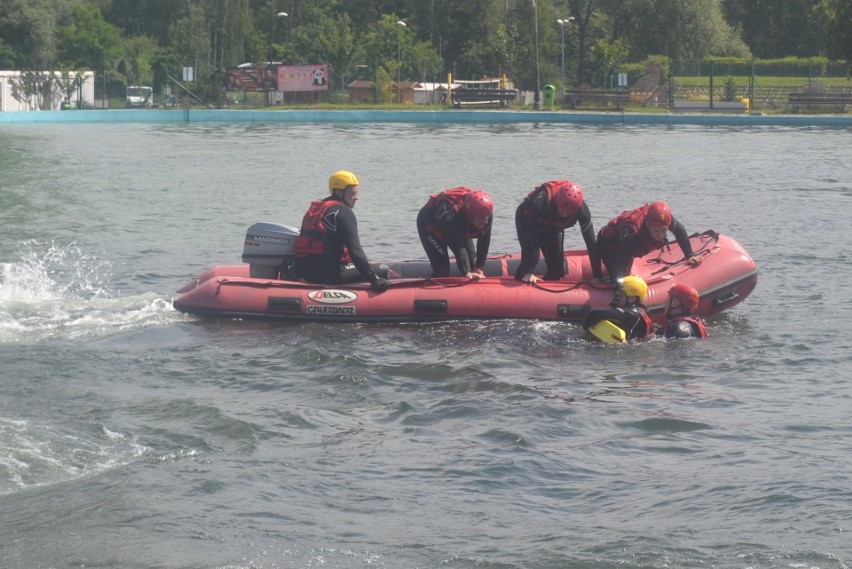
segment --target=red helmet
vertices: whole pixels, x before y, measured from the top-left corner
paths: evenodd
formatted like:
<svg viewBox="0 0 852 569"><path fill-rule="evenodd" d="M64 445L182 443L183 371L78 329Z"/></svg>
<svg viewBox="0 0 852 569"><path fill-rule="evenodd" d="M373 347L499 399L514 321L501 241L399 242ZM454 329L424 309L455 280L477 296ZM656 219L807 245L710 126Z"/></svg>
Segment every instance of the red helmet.
<svg viewBox="0 0 852 569"><path fill-rule="evenodd" d="M650 204L645 219L647 223L650 227L662 227L669 228L671 224L672 218L671 212L669 206L664 202L658 201Z"/></svg>
<svg viewBox="0 0 852 569"><path fill-rule="evenodd" d="M679 299L681 303L691 311L695 311L697 309L699 302L699 295L696 289L690 285L682 284L677 284L668 290L668 295Z"/></svg>
<svg viewBox="0 0 852 569"><path fill-rule="evenodd" d="M488 193L482 190L473 190L465 196L464 207L464 211L465 217L469 220L479 217L485 217L489 216L493 213L494 205L492 200Z"/></svg>
<svg viewBox="0 0 852 569"><path fill-rule="evenodd" d="M566 211L568 215L572 215L576 213L581 209L583 202L583 191L580 186L570 181L566 180L557 183L557 192L555 198L556 206L562 211Z"/></svg>

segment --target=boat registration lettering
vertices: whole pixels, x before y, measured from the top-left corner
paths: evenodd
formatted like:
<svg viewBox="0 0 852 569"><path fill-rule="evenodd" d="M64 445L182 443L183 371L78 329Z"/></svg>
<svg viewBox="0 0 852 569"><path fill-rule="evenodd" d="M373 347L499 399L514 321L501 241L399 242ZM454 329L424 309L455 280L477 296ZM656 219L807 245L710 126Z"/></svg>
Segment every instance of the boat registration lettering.
<svg viewBox="0 0 852 569"><path fill-rule="evenodd" d="M336 315L353 316L356 314L356 310L354 306L339 306L317 305L308 305L305 311L309 314Z"/></svg>
<svg viewBox="0 0 852 569"><path fill-rule="evenodd" d="M324 289L322 290L315 290L308 293L307 296L310 300L323 304L337 305L342 304L346 304L357 300L357 294L351 291L338 289Z"/></svg>

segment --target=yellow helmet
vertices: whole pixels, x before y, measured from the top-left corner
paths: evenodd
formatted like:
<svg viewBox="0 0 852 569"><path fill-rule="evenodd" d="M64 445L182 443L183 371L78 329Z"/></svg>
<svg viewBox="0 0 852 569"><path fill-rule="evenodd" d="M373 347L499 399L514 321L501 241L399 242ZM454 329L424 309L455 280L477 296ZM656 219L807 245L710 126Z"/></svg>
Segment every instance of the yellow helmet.
<svg viewBox="0 0 852 569"><path fill-rule="evenodd" d="M343 190L348 186L359 185L359 181L356 175L352 172L340 170L332 174L329 180L329 192L332 193L336 190Z"/></svg>
<svg viewBox="0 0 852 569"><path fill-rule="evenodd" d="M647 296L648 288L647 284L641 277L632 275L622 278L622 286L624 293L628 296L638 297L640 302L644 302Z"/></svg>

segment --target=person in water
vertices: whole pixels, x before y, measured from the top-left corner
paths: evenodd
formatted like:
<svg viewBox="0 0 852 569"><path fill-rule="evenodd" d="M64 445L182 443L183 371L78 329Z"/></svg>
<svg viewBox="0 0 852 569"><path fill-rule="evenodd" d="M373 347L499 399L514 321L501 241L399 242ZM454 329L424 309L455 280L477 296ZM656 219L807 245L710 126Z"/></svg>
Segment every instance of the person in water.
<svg viewBox="0 0 852 569"><path fill-rule="evenodd" d="M459 273L467 278L477 280L484 277L484 267L490 245L494 204L488 193L483 190L457 187L430 196L428 201L420 210L417 217L417 227L421 242L430 261L434 277L445 277L450 275L449 250L454 254Z"/></svg>
<svg viewBox="0 0 852 569"><path fill-rule="evenodd" d="M564 230L579 223L581 232L586 245L594 277L598 279L602 279L600 258L598 252L595 235L589 208L584 200L582 187L568 180L555 180L542 184L529 193L516 210L515 221L518 238L521 248L521 261L517 268L514 276L516 280L528 283L536 283L539 279L533 272L539 260L539 252L544 257L546 268L543 280L548 281L559 280L566 275L563 246L564 240Z"/></svg>
<svg viewBox="0 0 852 569"><path fill-rule="evenodd" d="M328 185L331 196L313 202L303 218L299 236L296 241L295 252L302 275L309 282L325 284L345 284L368 281L373 289L380 292L387 290L388 286L386 266L369 263L360 243L356 218L353 209L359 197L359 179L352 172L340 170L331 175Z"/></svg>
<svg viewBox="0 0 852 569"><path fill-rule="evenodd" d="M593 309L587 315L583 324L584 329L607 343L621 342L648 337L653 334L653 323L643 303L647 297L648 286L641 277L631 275L623 278L616 288L609 309ZM606 337L602 337L602 330L605 331ZM617 338L610 332L615 331Z"/></svg>
<svg viewBox="0 0 852 569"><path fill-rule="evenodd" d="M673 233L690 266L698 266L704 258L693 254L686 228L672 216L669 206L665 202L657 201L633 210L624 212L612 220L598 232L597 243L601 258L607 270L610 280L614 283L630 273L634 258L643 256L655 249L663 247L667 242L666 238L669 231Z"/></svg>
<svg viewBox="0 0 852 569"><path fill-rule="evenodd" d="M678 284L670 287L664 314L667 322L661 334L668 338L688 338L692 337L704 339L709 336L704 322L696 313L699 303L699 294L694 287L684 284Z"/></svg>

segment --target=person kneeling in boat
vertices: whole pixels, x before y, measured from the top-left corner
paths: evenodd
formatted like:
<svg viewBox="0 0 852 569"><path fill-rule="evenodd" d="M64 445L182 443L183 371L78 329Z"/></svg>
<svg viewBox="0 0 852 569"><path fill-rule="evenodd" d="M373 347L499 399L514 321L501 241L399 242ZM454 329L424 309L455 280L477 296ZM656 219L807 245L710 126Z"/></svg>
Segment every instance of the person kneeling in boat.
<svg viewBox="0 0 852 569"><path fill-rule="evenodd" d="M368 281L374 290L381 292L388 289L387 267L369 263L360 243L356 217L352 210L359 197L359 181L356 175L347 171L337 171L329 178L329 197L313 201L302 222L300 233L295 245L295 252L302 276L309 282L325 284L345 284Z"/></svg>
<svg viewBox="0 0 852 569"><path fill-rule="evenodd" d="M587 315L583 324L584 329L605 343L624 343L630 340L644 338L652 335L654 330L652 321L643 303L647 297L648 286L641 277L632 275L623 277L616 288L609 309L593 309Z"/></svg>
<svg viewBox="0 0 852 569"><path fill-rule="evenodd" d="M684 226L672 216L669 206L665 202L657 201L631 211L625 211L602 228L598 234L597 243L601 258L613 283L622 278L630 272L634 258L643 256L655 249L663 247L667 242L666 238L669 231L673 233L689 265L694 267L702 263L703 257L694 255L687 232Z"/></svg>
<svg viewBox="0 0 852 569"><path fill-rule="evenodd" d="M699 303L699 294L694 287L684 284L677 284L670 288L664 314L667 322L661 334L668 338L688 338L692 337L704 339L709 336L704 322L696 313Z"/></svg>
<svg viewBox="0 0 852 569"><path fill-rule="evenodd" d="M421 242L431 264L433 277L447 277L450 273L449 251L453 252L459 272L467 278L477 280L484 277L484 267L490 245L494 204L489 194L482 190L459 187L446 190L438 194L433 194L417 215L417 227Z"/></svg>
<svg viewBox="0 0 852 569"><path fill-rule="evenodd" d="M516 210L515 221L522 257L514 276L516 280L528 283L535 283L540 279L532 273L539 260L539 252L543 255L547 270L543 277L544 281L554 281L563 278L566 273L563 247L564 239L564 230L579 223L589 256L594 278L602 279L600 258L598 252L594 229L589 209L584 200L582 187L568 180L556 180L544 183L528 194Z"/></svg>

